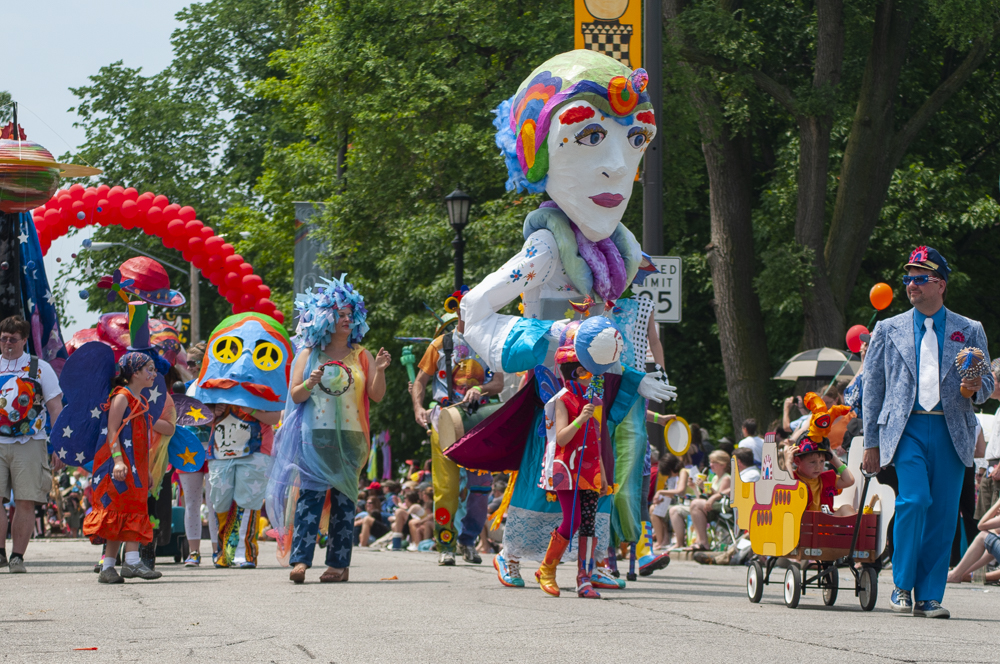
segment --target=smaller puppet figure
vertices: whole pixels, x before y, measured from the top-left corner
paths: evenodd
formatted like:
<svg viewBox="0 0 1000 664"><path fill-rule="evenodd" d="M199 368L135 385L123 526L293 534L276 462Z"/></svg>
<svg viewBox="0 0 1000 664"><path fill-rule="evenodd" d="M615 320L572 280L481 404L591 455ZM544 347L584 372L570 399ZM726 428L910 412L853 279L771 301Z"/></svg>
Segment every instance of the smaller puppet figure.
<svg viewBox="0 0 1000 664"><path fill-rule="evenodd" d="M244 313L227 317L212 332L193 396L212 409L214 419L211 425L208 468L210 484L209 499L219 521L215 567L256 568L258 554L256 526L264 500L268 460L273 440L273 427L281 420L281 407L286 399L293 346L284 327L270 316L256 313Z"/></svg>

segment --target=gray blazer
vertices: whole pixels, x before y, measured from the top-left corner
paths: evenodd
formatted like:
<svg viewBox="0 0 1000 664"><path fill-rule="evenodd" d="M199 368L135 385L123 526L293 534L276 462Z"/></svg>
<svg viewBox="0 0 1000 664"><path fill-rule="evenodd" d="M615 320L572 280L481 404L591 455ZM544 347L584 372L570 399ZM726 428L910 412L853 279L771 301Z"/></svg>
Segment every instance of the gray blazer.
<svg viewBox="0 0 1000 664"><path fill-rule="evenodd" d="M890 464L917 397L917 369L912 309L904 313L878 323L873 331L864 366L863 404L864 448L880 448L880 460L883 467ZM940 397L949 432L959 457L967 467L973 464L977 421L972 403L983 404L994 391L994 378L990 372L983 376L981 389L970 399L960 395L961 378L955 365L956 354L964 347L970 346L982 349L986 363L990 362L986 336L981 323L964 317L946 309L946 321L942 356ZM963 342L953 336L965 337Z"/></svg>

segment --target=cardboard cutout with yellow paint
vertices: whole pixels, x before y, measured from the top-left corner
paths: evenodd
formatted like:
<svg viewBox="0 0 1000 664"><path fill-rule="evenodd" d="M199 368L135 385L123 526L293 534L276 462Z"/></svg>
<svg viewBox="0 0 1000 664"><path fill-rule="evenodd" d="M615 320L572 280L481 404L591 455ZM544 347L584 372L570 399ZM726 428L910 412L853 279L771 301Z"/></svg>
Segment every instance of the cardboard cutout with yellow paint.
<svg viewBox="0 0 1000 664"><path fill-rule="evenodd" d="M748 532L752 550L758 555L785 556L798 545L801 519L807 504L807 491L805 485L793 477L789 471L779 468L777 447L774 442L765 442L762 451L761 479L756 482L746 483L741 481L735 459L733 460L731 498L736 514L738 527Z"/></svg>

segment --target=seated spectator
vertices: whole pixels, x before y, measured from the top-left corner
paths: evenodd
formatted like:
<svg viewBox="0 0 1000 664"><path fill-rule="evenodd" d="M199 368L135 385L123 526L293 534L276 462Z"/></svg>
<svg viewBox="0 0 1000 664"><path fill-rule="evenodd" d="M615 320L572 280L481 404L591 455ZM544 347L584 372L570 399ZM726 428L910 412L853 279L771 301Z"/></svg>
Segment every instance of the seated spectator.
<svg viewBox="0 0 1000 664"><path fill-rule="evenodd" d="M365 512L356 517L354 523L354 543L359 546L368 547L374 541L390 532L389 527L382 515L381 508L381 487L377 490L369 491L365 506Z"/></svg>
<svg viewBox="0 0 1000 664"><path fill-rule="evenodd" d="M734 455L741 481L749 483L758 481L761 476L760 470L753 463L753 452L747 448L741 448L734 451Z"/></svg>
<svg viewBox="0 0 1000 664"><path fill-rule="evenodd" d="M670 520L674 525L675 543L674 548L681 548L685 545L683 524L679 530L676 523L684 524L687 515L686 508L683 504L672 505L687 492L690 470L683 465L683 460L673 454L666 454L658 461L658 476L665 478L664 488L657 491L653 496L650 514L654 532L654 550L666 548L668 544L668 514L672 514ZM678 517L674 517L674 507L678 508ZM684 510L684 517L679 517L680 510Z"/></svg>
<svg viewBox="0 0 1000 664"><path fill-rule="evenodd" d="M404 535L409 535L411 546L419 543L419 530L417 526L418 521L426 513L419 501L420 497L418 492L414 489L407 489L403 494L403 504L397 508L392 516L388 518L391 523L391 528L393 532L391 550L403 550L402 542Z"/></svg>
<svg viewBox="0 0 1000 664"><path fill-rule="evenodd" d="M1000 514L1000 500L997 500L979 521L978 526L980 532L970 544L965 554L958 565L948 574L947 583L953 583L968 582L972 580L972 572L992 563L1000 561ZM986 582L1000 584L1000 569L986 574Z"/></svg>
<svg viewBox="0 0 1000 664"><path fill-rule="evenodd" d="M416 550L416 545L428 540L432 540L434 528L433 501L433 487L426 487L419 492L420 504L423 510L423 515L415 519L411 519L411 537L416 538L415 541L411 538L410 550Z"/></svg>
<svg viewBox="0 0 1000 664"><path fill-rule="evenodd" d="M730 493L731 477L729 471L731 459L729 454L720 450L715 450L709 456L710 468L714 475L710 487L699 486L700 492L705 493L706 487L710 492L707 498L700 498L693 501L690 506L690 514L696 536L696 543L692 548L696 550L705 551L709 550L708 525L710 521L718 516L722 508L722 498Z"/></svg>
<svg viewBox="0 0 1000 664"><path fill-rule="evenodd" d="M763 446L763 438L757 436L757 424L756 420L752 418L748 418L743 422L742 429L743 439L738 443L737 448L749 448L753 451L754 463L758 468L761 464L761 458Z"/></svg>
<svg viewBox="0 0 1000 664"><path fill-rule="evenodd" d="M384 519L388 521L389 519L402 502L399 497L401 489L399 482L392 480L387 480L382 486L383 499L382 506L382 511Z"/></svg>

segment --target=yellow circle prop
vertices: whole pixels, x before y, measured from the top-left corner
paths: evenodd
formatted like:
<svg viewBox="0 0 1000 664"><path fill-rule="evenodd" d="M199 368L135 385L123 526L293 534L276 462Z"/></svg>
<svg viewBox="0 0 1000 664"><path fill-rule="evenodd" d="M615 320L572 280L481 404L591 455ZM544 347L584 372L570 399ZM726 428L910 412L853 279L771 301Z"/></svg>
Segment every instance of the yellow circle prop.
<svg viewBox="0 0 1000 664"><path fill-rule="evenodd" d="M236 361L242 352L243 345L242 341L239 337L231 336L220 337L213 345L212 353L216 360L222 363L228 364Z"/></svg>
<svg viewBox="0 0 1000 664"><path fill-rule="evenodd" d="M664 439L667 450L676 456L680 457L686 454L690 448L691 438L690 426L686 420L679 416L675 416L664 428Z"/></svg>

